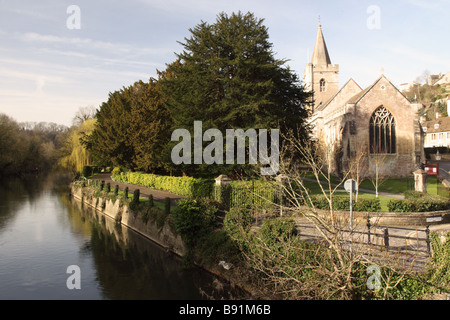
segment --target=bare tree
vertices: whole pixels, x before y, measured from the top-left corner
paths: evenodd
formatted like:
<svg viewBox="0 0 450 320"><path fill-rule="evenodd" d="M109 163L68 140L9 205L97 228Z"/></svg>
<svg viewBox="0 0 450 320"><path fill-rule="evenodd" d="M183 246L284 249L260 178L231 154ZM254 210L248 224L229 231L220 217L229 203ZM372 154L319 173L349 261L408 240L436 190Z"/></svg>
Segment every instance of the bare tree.
<svg viewBox="0 0 450 320"><path fill-rule="evenodd" d="M367 154L367 147L365 144L357 143L356 145L356 149L355 153L349 156L349 167L348 169L350 173L351 178L356 181L357 188L356 189L356 196L355 201L358 202L359 198L359 186L363 180L364 174L367 170L368 162L367 164L368 159Z"/></svg>
<svg viewBox="0 0 450 320"><path fill-rule="evenodd" d="M370 179L375 189L376 198L378 198L379 194L379 189L385 180L386 177L384 173L384 168L386 164L386 154L380 153L374 153L370 156L369 165L369 171Z"/></svg>
<svg viewBox="0 0 450 320"><path fill-rule="evenodd" d="M96 118L95 117L97 112L97 110L94 106L90 105L91 106L80 107L73 117L72 124L77 127L87 120Z"/></svg>
<svg viewBox="0 0 450 320"><path fill-rule="evenodd" d="M389 298L388 294L403 278L412 274L411 268L406 268L400 263L394 263L392 257L387 257L388 253L367 245L367 236L363 233L356 233L348 229L349 213L334 211L333 200L338 189L350 174L346 171L340 181L333 180L330 171L332 160L330 146L297 140L293 134L289 134L284 137L285 143L280 153L280 173L284 178L281 185L284 196L282 202L273 203L273 205L282 206L283 217L263 222L260 232L250 229L234 227L232 236L241 246L246 263L261 276L262 286L272 295L292 299L352 299L355 293L362 290L373 290L366 287L367 269L372 266L393 271L375 275L379 285L385 290L380 297ZM310 169L328 205L327 209L319 209L310 190L307 186L304 173L300 168L298 159ZM356 220L354 230L364 230L366 221ZM357 275L364 277L364 281L354 281ZM401 278L392 276L400 274ZM303 230L303 223L307 224ZM271 239L270 229L273 233Z"/></svg>

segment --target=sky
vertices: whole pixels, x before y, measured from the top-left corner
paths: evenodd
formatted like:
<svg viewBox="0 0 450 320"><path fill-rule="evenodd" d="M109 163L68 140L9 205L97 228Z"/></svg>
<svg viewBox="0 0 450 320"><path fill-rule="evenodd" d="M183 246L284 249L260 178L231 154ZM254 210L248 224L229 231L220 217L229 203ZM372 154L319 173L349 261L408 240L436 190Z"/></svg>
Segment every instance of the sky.
<svg viewBox="0 0 450 320"><path fill-rule="evenodd" d="M372 84L382 73L395 85L414 81L426 71L435 74L450 72L450 22L450 0L392 0L388 1L340 0L320 0L316 1L296 0L95 0L86 1L65 0L0 0L0 111L19 122L53 122L69 126L79 107L93 106L97 108L108 99L108 94L141 80L147 81L176 59L176 53L182 52L181 42L189 35L189 30L203 21L213 24L219 13L252 12L258 19L264 19L276 58L288 60L287 65L302 78L305 65L310 61L317 32L319 18L332 63L339 65L340 87L352 78L363 88Z"/></svg>

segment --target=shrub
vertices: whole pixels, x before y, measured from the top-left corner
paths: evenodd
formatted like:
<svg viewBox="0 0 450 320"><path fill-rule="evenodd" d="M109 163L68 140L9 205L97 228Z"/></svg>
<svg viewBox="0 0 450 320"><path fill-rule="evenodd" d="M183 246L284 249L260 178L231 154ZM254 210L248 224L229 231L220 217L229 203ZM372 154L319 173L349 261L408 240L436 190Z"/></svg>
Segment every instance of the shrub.
<svg viewBox="0 0 450 320"><path fill-rule="evenodd" d="M93 171L92 167L90 166L83 166L82 171L82 176L87 178L88 177L92 175Z"/></svg>
<svg viewBox="0 0 450 320"><path fill-rule="evenodd" d="M287 241L291 238L295 236L297 232L295 221L291 219L271 219L269 220L264 220L262 226L260 230L260 234L261 234L264 242L270 245L280 241Z"/></svg>
<svg viewBox="0 0 450 320"><path fill-rule="evenodd" d="M380 201L379 199L359 199L358 202L353 202L353 207L354 211L365 212L363 211L372 212L376 212L381 210L381 206Z"/></svg>
<svg viewBox="0 0 450 320"><path fill-rule="evenodd" d="M381 210L381 205L379 199L360 199L356 203L353 199L353 211L363 212L365 211L372 212L376 212ZM341 211L350 211L350 201L349 196L334 196L333 199L333 209ZM329 210L329 203L324 195L315 195L311 197L311 201L317 209Z"/></svg>
<svg viewBox="0 0 450 320"><path fill-rule="evenodd" d="M139 203L140 197L140 191L141 190L137 189L133 192L132 204L137 205Z"/></svg>
<svg viewBox="0 0 450 320"><path fill-rule="evenodd" d="M450 208L450 201L446 199L436 196L425 195L417 198L397 199L393 199L388 202L388 210L392 212L418 212L437 211L446 210Z"/></svg>
<svg viewBox="0 0 450 320"><path fill-rule="evenodd" d="M187 247L188 252L207 234L213 230L217 226L218 218L217 220L218 208L216 203L204 199L186 198L179 201L172 215L176 231L182 238Z"/></svg>
<svg viewBox="0 0 450 320"><path fill-rule="evenodd" d="M114 180L119 181L126 182L154 189L168 191L180 195L191 197L210 197L212 193L214 185L214 181L210 179L204 179L189 177L161 176L153 174L148 174L140 172L124 172L120 169L116 168L113 171L113 175Z"/></svg>
<svg viewBox="0 0 450 320"><path fill-rule="evenodd" d="M169 215L170 214L171 206L171 202L170 198L166 197L164 203L164 210L166 215Z"/></svg>
<svg viewBox="0 0 450 320"><path fill-rule="evenodd" d="M249 209L246 208L232 207L226 214L223 221L223 226L225 231L231 235L235 235L237 231L241 228L246 232L250 229L252 221L252 217Z"/></svg>

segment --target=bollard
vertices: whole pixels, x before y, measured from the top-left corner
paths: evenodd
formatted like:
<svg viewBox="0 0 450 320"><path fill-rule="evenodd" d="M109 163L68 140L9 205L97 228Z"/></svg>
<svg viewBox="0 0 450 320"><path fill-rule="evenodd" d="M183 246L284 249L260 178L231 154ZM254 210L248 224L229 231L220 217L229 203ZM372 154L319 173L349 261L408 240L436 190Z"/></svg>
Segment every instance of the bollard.
<svg viewBox="0 0 450 320"><path fill-rule="evenodd" d="M427 250L430 257L431 255L431 251L430 238L430 234L429 225L427 225L426 228L425 233L426 231L426 236Z"/></svg>
<svg viewBox="0 0 450 320"><path fill-rule="evenodd" d="M388 228L385 228L384 231L384 242L386 250L389 250L389 239Z"/></svg>

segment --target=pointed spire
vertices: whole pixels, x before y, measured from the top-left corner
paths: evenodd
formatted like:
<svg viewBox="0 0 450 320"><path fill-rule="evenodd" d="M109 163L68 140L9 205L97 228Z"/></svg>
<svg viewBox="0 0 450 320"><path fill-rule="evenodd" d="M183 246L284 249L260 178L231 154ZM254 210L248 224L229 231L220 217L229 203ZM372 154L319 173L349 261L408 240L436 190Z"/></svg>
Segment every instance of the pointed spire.
<svg viewBox="0 0 450 320"><path fill-rule="evenodd" d="M317 34L316 41L312 57L311 63L314 65L326 65L331 64L331 60L329 56L328 52L324 39L320 22L320 15L319 17L318 32Z"/></svg>

